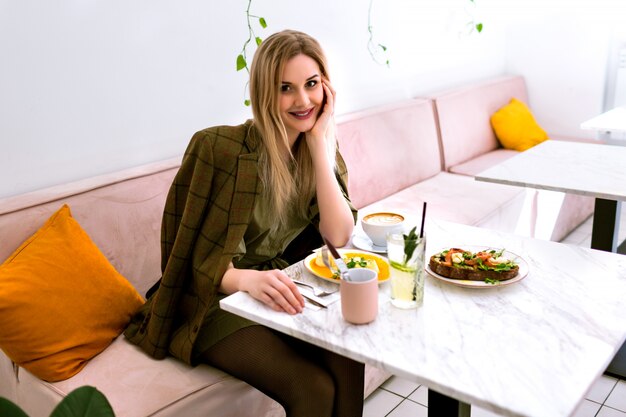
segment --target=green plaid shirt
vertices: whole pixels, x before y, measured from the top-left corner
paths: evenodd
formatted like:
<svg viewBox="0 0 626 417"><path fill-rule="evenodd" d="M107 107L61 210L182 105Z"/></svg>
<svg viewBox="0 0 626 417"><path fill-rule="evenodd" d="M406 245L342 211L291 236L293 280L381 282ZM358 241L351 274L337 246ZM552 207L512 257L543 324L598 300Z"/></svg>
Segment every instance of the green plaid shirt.
<svg viewBox="0 0 626 417"><path fill-rule="evenodd" d="M198 132L193 136L166 199L161 231L162 275L159 288L133 318L125 332L126 338L156 358L164 358L168 353L191 364L193 346L204 317L218 290L222 278L248 226L261 185L258 173L256 148L259 142L259 135L251 120L242 125L213 127ZM338 151L337 156L337 179L356 219L356 211L350 203L347 190L347 169Z"/></svg>

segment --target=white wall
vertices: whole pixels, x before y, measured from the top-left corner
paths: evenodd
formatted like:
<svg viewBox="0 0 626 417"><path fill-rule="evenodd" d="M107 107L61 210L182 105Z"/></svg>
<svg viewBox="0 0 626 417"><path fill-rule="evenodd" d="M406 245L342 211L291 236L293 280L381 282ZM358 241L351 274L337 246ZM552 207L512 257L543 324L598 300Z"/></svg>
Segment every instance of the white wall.
<svg viewBox="0 0 626 417"><path fill-rule="evenodd" d="M248 35L245 19L246 0L219 1L215 0L0 0L0 198L181 154L193 132L213 124L238 124L251 114L243 103L247 74L235 71L235 59ZM565 1L545 11L545 2L522 0L476 0L477 8L468 0L374 0L372 22L377 40L387 46L391 69L374 63L367 50L367 0L355 0L307 2L288 0L253 0L252 12L267 19L268 29L256 28L261 38L284 28L303 30L319 39L329 56L334 85L338 92L337 114L428 93L509 72L527 76L532 104L538 119L548 130L576 137L579 123L601 110L607 43L610 33L603 20L618 4L607 0L586 1L604 6L592 29L581 22L576 11L569 13ZM486 25L482 34L468 34L464 25L474 17ZM526 8L520 17L519 8Z"/></svg>
<svg viewBox="0 0 626 417"><path fill-rule="evenodd" d="M612 40L626 27L626 1L622 0L514 0L508 2L505 12L507 16L507 72L521 74L526 77L531 105L538 122L554 135L574 137L595 137L595 133L580 130L579 124L603 112L604 92L608 58Z"/></svg>

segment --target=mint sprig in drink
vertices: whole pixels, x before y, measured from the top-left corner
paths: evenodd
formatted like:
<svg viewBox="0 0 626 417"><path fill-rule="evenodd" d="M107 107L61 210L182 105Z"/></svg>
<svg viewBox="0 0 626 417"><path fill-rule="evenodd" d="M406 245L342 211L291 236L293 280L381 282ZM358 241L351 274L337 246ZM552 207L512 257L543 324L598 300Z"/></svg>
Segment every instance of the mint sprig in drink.
<svg viewBox="0 0 626 417"><path fill-rule="evenodd" d="M387 245L388 257L390 264L392 299L392 304L400 308L415 308L421 304L423 300L424 276L424 269L425 237L420 238L416 233L416 226L407 234L390 234L387 239Z"/></svg>

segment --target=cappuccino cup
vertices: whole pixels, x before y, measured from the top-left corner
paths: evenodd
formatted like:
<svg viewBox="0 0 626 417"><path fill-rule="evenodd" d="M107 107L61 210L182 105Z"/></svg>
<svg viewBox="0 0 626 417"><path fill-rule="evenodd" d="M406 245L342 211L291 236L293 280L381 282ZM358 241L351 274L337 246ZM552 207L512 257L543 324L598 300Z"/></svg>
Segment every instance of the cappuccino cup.
<svg viewBox="0 0 626 417"><path fill-rule="evenodd" d="M389 233L399 233L403 231L405 217L398 213L386 211L384 212L378 212L370 213L364 216L361 221L361 225L365 233L371 240L375 246L386 247L387 243L386 239Z"/></svg>

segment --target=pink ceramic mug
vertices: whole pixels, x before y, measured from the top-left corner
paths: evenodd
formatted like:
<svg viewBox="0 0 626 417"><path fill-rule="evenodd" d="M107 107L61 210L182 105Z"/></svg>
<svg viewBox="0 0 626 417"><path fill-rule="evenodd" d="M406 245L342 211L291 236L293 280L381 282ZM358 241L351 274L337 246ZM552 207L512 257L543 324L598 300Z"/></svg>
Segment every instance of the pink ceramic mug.
<svg viewBox="0 0 626 417"><path fill-rule="evenodd" d="M349 269L350 281L341 280L340 284L340 288L342 315L346 321L355 324L365 324L371 322L376 318L378 310L378 275L375 271L365 268Z"/></svg>

